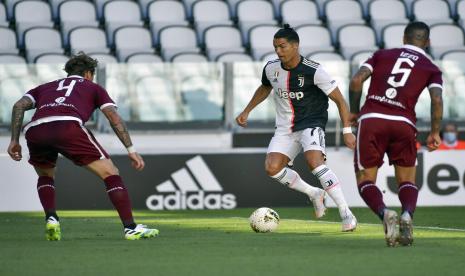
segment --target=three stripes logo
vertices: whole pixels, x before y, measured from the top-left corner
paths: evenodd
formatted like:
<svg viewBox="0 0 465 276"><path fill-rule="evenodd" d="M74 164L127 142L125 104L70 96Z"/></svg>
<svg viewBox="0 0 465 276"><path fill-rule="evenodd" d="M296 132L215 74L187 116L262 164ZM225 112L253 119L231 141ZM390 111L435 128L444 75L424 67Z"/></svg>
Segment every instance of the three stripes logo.
<svg viewBox="0 0 465 276"><path fill-rule="evenodd" d="M171 179L167 180L156 186L157 194L152 195L147 198L146 203L149 210L171 210L190 209L194 210L205 209L234 209L237 205L235 194L223 193L223 188L200 155L186 161L187 168L182 168L171 174Z"/></svg>

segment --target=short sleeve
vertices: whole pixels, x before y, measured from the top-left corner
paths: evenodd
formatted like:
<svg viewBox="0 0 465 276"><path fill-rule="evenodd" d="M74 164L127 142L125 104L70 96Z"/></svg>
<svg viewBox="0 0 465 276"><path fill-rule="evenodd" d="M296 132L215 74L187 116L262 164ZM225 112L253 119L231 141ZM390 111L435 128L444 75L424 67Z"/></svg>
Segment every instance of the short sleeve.
<svg viewBox="0 0 465 276"><path fill-rule="evenodd" d="M35 88L33 89L32 89L25 93L24 96L30 98L32 100L34 107L35 107L37 100L36 101L37 97L37 89Z"/></svg>
<svg viewBox="0 0 465 276"><path fill-rule="evenodd" d="M437 67L436 70L434 70L428 82L428 88L439 87L437 88L443 89L443 86L442 73Z"/></svg>
<svg viewBox="0 0 465 276"><path fill-rule="evenodd" d="M378 52L375 52L372 56L368 58L365 62L360 65L360 67L366 67L372 72L373 72L373 68L376 66L376 62L378 54Z"/></svg>
<svg viewBox="0 0 465 276"><path fill-rule="evenodd" d="M109 95L107 91L102 87L100 85L96 85L96 104L99 108L101 110L109 106L115 106L116 108L116 105Z"/></svg>
<svg viewBox="0 0 465 276"><path fill-rule="evenodd" d="M267 86L272 86L270 81L269 80L266 75L266 64L264 68L263 67L262 76L262 81L261 79L262 85Z"/></svg>
<svg viewBox="0 0 465 276"><path fill-rule="evenodd" d="M328 95L337 88L337 81L328 74L324 68L320 65L317 69L314 76L314 81L315 85L321 89L326 95Z"/></svg>

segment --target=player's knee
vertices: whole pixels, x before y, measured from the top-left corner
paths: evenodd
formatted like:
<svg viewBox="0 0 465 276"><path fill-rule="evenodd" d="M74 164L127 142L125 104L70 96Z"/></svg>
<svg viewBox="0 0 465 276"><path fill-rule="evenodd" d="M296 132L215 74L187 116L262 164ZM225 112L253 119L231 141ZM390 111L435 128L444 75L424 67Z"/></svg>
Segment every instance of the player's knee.
<svg viewBox="0 0 465 276"><path fill-rule="evenodd" d="M277 174L283 169L282 165L281 165L277 163L268 162L265 164L265 168L266 172L269 176L273 176Z"/></svg>
<svg viewBox="0 0 465 276"><path fill-rule="evenodd" d="M307 162L310 169L311 170L313 171L314 170L320 166L324 164L324 162L319 160L310 160Z"/></svg>

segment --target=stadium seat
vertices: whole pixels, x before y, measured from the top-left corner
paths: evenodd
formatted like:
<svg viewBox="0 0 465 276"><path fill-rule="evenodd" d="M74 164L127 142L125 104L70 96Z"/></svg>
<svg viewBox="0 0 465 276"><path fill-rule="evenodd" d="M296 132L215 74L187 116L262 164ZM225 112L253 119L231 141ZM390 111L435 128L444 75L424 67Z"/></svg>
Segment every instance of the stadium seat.
<svg viewBox="0 0 465 276"><path fill-rule="evenodd" d="M198 0L181 0L184 6L186 11L186 15L188 19L188 20L192 20L193 16L193 7L196 2L198 2ZM200 0L203 1L205 0Z"/></svg>
<svg viewBox="0 0 465 276"><path fill-rule="evenodd" d="M239 30L232 26L213 26L205 29L204 40L204 44L206 52L210 60L215 60L217 56L223 53L232 51L239 52L245 52L245 49L242 45L241 34Z"/></svg>
<svg viewBox="0 0 465 276"><path fill-rule="evenodd" d="M103 30L96 27L78 27L73 29L69 33L69 46L72 54L75 54L80 51L89 52L95 52L108 53L111 51L107 46L107 41L105 32Z"/></svg>
<svg viewBox="0 0 465 276"><path fill-rule="evenodd" d="M48 0L49 3L51 8L52 13L52 17L54 21L58 22L59 18L59 6L63 3L67 1L74 1L72 0ZM93 5L91 2L90 5L91 3L93 7ZM84 0L83 0L81 1L86 1Z"/></svg>
<svg viewBox="0 0 465 276"><path fill-rule="evenodd" d="M229 7L229 9L231 13L232 18L237 19L237 5L241 0L226 0L227 3Z"/></svg>
<svg viewBox="0 0 465 276"><path fill-rule="evenodd" d="M222 1L216 0L201 0L203 1L198 1L193 4L193 18L196 30L198 35L199 41L203 41L203 34L205 30L209 27L216 25L232 25L233 23L230 18L230 14L229 9L227 3Z"/></svg>
<svg viewBox="0 0 465 276"><path fill-rule="evenodd" d="M326 61L343 61L345 60L343 56L338 53L337 53L330 51L319 51L308 54L307 57L309 59L315 61L319 63Z"/></svg>
<svg viewBox="0 0 465 276"><path fill-rule="evenodd" d="M148 76L150 77L145 77L138 80L135 86L135 95L133 105L138 107L132 110L136 115L137 119L142 122L155 122L166 121L170 122L179 120L180 118L179 104L176 99L172 82L162 76Z"/></svg>
<svg viewBox="0 0 465 276"><path fill-rule="evenodd" d="M351 58L350 60L350 64L352 73L352 75L356 73L362 64L366 61L373 55L374 51L359 51L361 52L354 53Z"/></svg>
<svg viewBox="0 0 465 276"><path fill-rule="evenodd" d="M143 53L136 53L129 55L126 59L126 63L163 63L163 59L159 56L155 54Z"/></svg>
<svg viewBox="0 0 465 276"><path fill-rule="evenodd" d="M465 110L463 107L465 104L465 96L461 92L465 91L465 76L461 76L457 77L453 82L454 89L455 93L453 99L454 99L451 103L451 108L453 111L454 115L461 118L465 117Z"/></svg>
<svg viewBox="0 0 465 276"><path fill-rule="evenodd" d="M403 43L403 41L404 31L407 24L391 24L387 26L382 30L382 40L383 48L387 49L394 48L402 47Z"/></svg>
<svg viewBox="0 0 465 276"><path fill-rule="evenodd" d="M277 24L277 22L274 18L274 13L272 4L270 2L263 0L244 0L237 3L237 13L238 25L240 29L243 36L243 40L247 45L248 41L248 33L251 28L258 25L263 24Z"/></svg>
<svg viewBox="0 0 465 276"><path fill-rule="evenodd" d="M233 81L234 114L239 114L242 110L248 103L252 97L254 92L261 83L260 80L260 75L235 74ZM276 115L273 102L272 100L268 99L256 107L250 114L248 120L249 122L256 121L270 121L274 120ZM248 64L244 63L245 64L234 64L234 71L241 72L245 71L252 66ZM263 65L260 65L260 68L263 68Z"/></svg>
<svg viewBox="0 0 465 276"><path fill-rule="evenodd" d="M5 54L15 54L19 53L19 50L17 46L17 42L16 35L14 31L6 27L1 27L0 25L0 53Z"/></svg>
<svg viewBox="0 0 465 276"><path fill-rule="evenodd" d="M137 26L124 26L115 30L114 41L116 54L120 62L124 62L128 56L134 53L154 53L155 51L152 45L152 38L149 30L143 27Z"/></svg>
<svg viewBox="0 0 465 276"><path fill-rule="evenodd" d="M23 40L24 32L28 29L34 27L53 27L54 25L52 18L50 6L45 2L41 1L29 0L21 1L16 3L14 7L14 14L16 27L16 31L20 47L24 46L23 45Z"/></svg>
<svg viewBox="0 0 465 276"><path fill-rule="evenodd" d="M274 35L279 29L279 27L272 25L260 25L252 28L249 33L249 38L251 53L254 60L260 60L263 55L270 52L274 52L274 48L272 43Z"/></svg>
<svg viewBox="0 0 465 276"><path fill-rule="evenodd" d="M22 56L14 54L2 54L4 53L0 54L0 64L26 64L26 60ZM4 76L1 74L0 74L0 75Z"/></svg>
<svg viewBox="0 0 465 276"><path fill-rule="evenodd" d="M415 21L420 21L424 22L429 25L441 23L453 23L450 12L449 6L447 2L442 0L418 0L412 3L412 10Z"/></svg>
<svg viewBox="0 0 465 276"><path fill-rule="evenodd" d="M8 20L13 20L14 18L14 5L18 2L23 0L5 0L3 1L2 1L5 5L7 17Z"/></svg>
<svg viewBox="0 0 465 276"><path fill-rule="evenodd" d="M465 49L465 39L463 31L460 27L450 24L438 24L430 27L430 52L434 58L440 58L442 54L448 51L453 50L461 50Z"/></svg>
<svg viewBox="0 0 465 276"><path fill-rule="evenodd" d="M26 55L27 59L30 63L34 62L35 58L41 54L48 53L56 53L61 54L65 51L62 47L62 39L59 31L52 28L44 27L34 27L27 30L24 35L24 42Z"/></svg>
<svg viewBox="0 0 465 276"><path fill-rule="evenodd" d="M184 26L170 26L164 28L160 30L159 34L160 46L162 55L165 60L170 60L175 54L183 52L201 52L197 45L197 41L196 34L194 30L188 27Z"/></svg>
<svg viewBox="0 0 465 276"><path fill-rule="evenodd" d="M351 24L341 27L338 33L338 41L340 49L341 54L347 59L351 58L354 53L361 51L373 51L379 49L376 45L376 40L374 31L370 27L363 25L354 24Z"/></svg>
<svg viewBox="0 0 465 276"><path fill-rule="evenodd" d="M453 51L448 51L443 54L442 53L441 60L441 64L440 62L442 68L447 68L447 70L443 70L444 75L451 81L455 80L458 77L464 75L465 69L465 50L451 50Z"/></svg>
<svg viewBox="0 0 465 276"><path fill-rule="evenodd" d="M171 62L176 63L193 63L204 62L208 62L208 61L207 57L202 54L198 53L183 52L175 55L171 58Z"/></svg>
<svg viewBox="0 0 465 276"><path fill-rule="evenodd" d="M40 55L35 58L34 63L39 64L60 64L64 65L69 59L69 57L63 54L56 54L50 53L46 53Z"/></svg>
<svg viewBox="0 0 465 276"><path fill-rule="evenodd" d="M335 48L332 46L330 33L329 33L328 29L322 26L316 25L304 25L295 29L298 34L300 39L300 53L305 56L312 52L319 51L331 51Z"/></svg>
<svg viewBox="0 0 465 276"><path fill-rule="evenodd" d="M89 56L97 60L98 62L98 67L101 68L105 67L108 64L118 63L118 62L115 56L112 55L107 53L102 53L90 52L86 54L90 55Z"/></svg>
<svg viewBox="0 0 465 276"><path fill-rule="evenodd" d="M223 63L232 62L252 62L253 60L251 56L245 53L237 52L226 52L222 54L221 54L216 57L216 62L225 62Z"/></svg>
<svg viewBox="0 0 465 276"><path fill-rule="evenodd" d="M330 29L333 40L336 40L338 33L339 28L347 24L364 24L365 22L362 16L362 9L360 5L357 1L351 0L334 0L326 2L325 7L325 12L328 28Z"/></svg>
<svg viewBox="0 0 465 276"><path fill-rule="evenodd" d="M382 42L381 33L384 27L390 24L399 23L405 24L409 22L407 16L407 12L405 6L403 2L398 0L377 0L370 2L369 6L368 6L371 24L376 33L378 43Z"/></svg>
<svg viewBox="0 0 465 276"><path fill-rule="evenodd" d="M60 26L63 38L64 45L69 47L68 42L69 31L77 27L84 27L82 26L91 27L98 27L99 23L97 20L97 16L94 4L90 2L82 0L69 0L61 3L58 8L58 13L60 20Z"/></svg>
<svg viewBox="0 0 465 276"><path fill-rule="evenodd" d="M159 44L159 33L162 28L169 26L188 26L189 24L186 18L186 14L185 9L182 3L177 1L169 0L158 0L150 3L148 7L148 15L150 22L150 26L154 40L154 44L157 45Z"/></svg>
<svg viewBox="0 0 465 276"><path fill-rule="evenodd" d="M113 45L113 39L115 30L121 27L130 25L133 26L143 26L142 18L140 9L138 4L135 2L127 0L116 0L105 3L103 8L107 38L109 45Z"/></svg>
<svg viewBox="0 0 465 276"><path fill-rule="evenodd" d="M279 8L281 17L283 23L287 23L294 27L306 24L321 24L321 20L319 19L319 15L317 5L313 2L309 0L287 0L281 3Z"/></svg>
<svg viewBox="0 0 465 276"><path fill-rule="evenodd" d="M9 23L7 15L6 9L3 3L0 3L0 26L8 27L9 25Z"/></svg>

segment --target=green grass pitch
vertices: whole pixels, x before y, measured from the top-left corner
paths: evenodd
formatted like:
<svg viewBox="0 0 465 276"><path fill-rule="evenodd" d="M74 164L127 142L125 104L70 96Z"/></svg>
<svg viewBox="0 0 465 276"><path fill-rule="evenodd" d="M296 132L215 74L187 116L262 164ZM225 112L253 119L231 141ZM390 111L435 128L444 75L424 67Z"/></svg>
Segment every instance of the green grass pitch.
<svg viewBox="0 0 465 276"><path fill-rule="evenodd" d="M353 210L359 220L359 227L354 233L341 233L337 210L331 208L326 217L319 221L314 221L312 208L274 208L282 218L277 232L264 234L254 233L249 227L247 218L253 210L247 209L204 211L167 211L159 212L141 211L135 212L136 222L158 227L161 232L160 236L152 240L127 241L122 238L122 230L115 211L61 211L60 215L63 235L60 242L47 242L44 237L44 221L41 213L0 213L0 275L216 275L224 276L229 275L379 275L465 275L465 207L417 208L415 219L415 241L412 247L387 248L384 241L382 227L377 218L367 208L357 208Z"/></svg>

